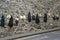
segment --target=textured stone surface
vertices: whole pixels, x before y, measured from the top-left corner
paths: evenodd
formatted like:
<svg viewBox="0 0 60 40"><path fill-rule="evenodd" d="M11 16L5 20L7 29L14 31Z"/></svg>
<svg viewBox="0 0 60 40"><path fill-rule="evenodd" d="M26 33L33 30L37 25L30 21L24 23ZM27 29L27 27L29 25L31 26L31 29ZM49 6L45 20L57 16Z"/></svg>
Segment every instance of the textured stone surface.
<svg viewBox="0 0 60 40"><path fill-rule="evenodd" d="M56 27L54 26L59 27L60 25L60 18L59 21L53 21L52 16L53 18L53 14L56 15L56 14L60 16L60 0L0 0L0 18L3 13L5 16L6 17L8 15L12 15L14 19L18 16L19 16L19 25L16 27L17 26L13 26L15 27L18 33L19 30L19 32L23 31L23 32L27 32L32 28L34 29L31 31L38 30L36 31L45 29L49 28ZM40 17L40 24L38 25L34 22L36 21L32 21L30 24L27 20L28 19L22 20L20 19L20 15L25 15L27 19L27 16L30 10L31 14L35 13L34 14L40 13L41 15L42 13L42 17ZM44 13L48 13L46 12L50 9L51 16L49 17L48 15L48 22L46 23L43 22L43 19ZM8 19L6 18L6 27L8 27L4 30L3 28L3 32L6 30L8 34L8 31L9 27L7 26L8 22ZM38 26L40 29L37 29ZM52 24L54 25L49 25ZM27 31L25 31L25 30L26 30ZM15 32L16 32L16 31L15 30Z"/></svg>

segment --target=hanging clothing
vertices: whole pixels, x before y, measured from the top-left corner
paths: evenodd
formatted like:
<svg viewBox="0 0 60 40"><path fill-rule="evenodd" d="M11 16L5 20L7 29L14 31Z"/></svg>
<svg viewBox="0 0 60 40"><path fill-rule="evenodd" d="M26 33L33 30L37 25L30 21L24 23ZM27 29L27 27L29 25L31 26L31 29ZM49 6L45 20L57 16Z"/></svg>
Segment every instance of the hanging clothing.
<svg viewBox="0 0 60 40"><path fill-rule="evenodd" d="M35 20L35 16L33 14L32 16L32 20Z"/></svg>
<svg viewBox="0 0 60 40"><path fill-rule="evenodd" d="M15 21L16 25L17 27L18 25L18 20Z"/></svg>
<svg viewBox="0 0 60 40"><path fill-rule="evenodd" d="M54 22L56 20L56 16L54 14L53 18Z"/></svg>
<svg viewBox="0 0 60 40"><path fill-rule="evenodd" d="M31 13L29 11L28 16L28 21L31 22Z"/></svg>
<svg viewBox="0 0 60 40"><path fill-rule="evenodd" d="M44 14L44 21L46 24L47 20L47 14Z"/></svg>
<svg viewBox="0 0 60 40"><path fill-rule="evenodd" d="M36 24L39 24L40 22L38 14L37 13L35 20Z"/></svg>
<svg viewBox="0 0 60 40"><path fill-rule="evenodd" d="M1 26L4 27L5 23L5 17L6 16L2 15L1 20Z"/></svg>
<svg viewBox="0 0 60 40"><path fill-rule="evenodd" d="M13 17L11 15L11 19L10 17L8 25L11 29L13 26Z"/></svg>
<svg viewBox="0 0 60 40"><path fill-rule="evenodd" d="M54 22L56 20L59 20L59 17L54 15L53 18Z"/></svg>
<svg viewBox="0 0 60 40"><path fill-rule="evenodd" d="M19 18L16 18L15 21L15 25L18 26L19 20Z"/></svg>

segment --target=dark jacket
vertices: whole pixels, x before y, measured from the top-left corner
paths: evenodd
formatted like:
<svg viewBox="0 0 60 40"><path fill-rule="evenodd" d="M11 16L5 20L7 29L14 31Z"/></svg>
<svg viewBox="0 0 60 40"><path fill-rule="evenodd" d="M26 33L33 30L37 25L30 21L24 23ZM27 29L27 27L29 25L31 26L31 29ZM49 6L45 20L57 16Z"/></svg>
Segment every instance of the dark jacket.
<svg viewBox="0 0 60 40"><path fill-rule="evenodd" d="M44 22L47 22L47 14L44 14Z"/></svg>
<svg viewBox="0 0 60 40"><path fill-rule="evenodd" d="M15 20L15 25L18 26L19 21L17 20Z"/></svg>
<svg viewBox="0 0 60 40"><path fill-rule="evenodd" d="M35 20L35 16L33 14L32 16L32 20Z"/></svg>
<svg viewBox="0 0 60 40"><path fill-rule="evenodd" d="M37 13L35 20L36 24L39 24L40 22L38 14Z"/></svg>
<svg viewBox="0 0 60 40"><path fill-rule="evenodd" d="M28 16L28 21L31 22L31 13L29 11Z"/></svg>
<svg viewBox="0 0 60 40"><path fill-rule="evenodd" d="M8 25L10 28L13 27L13 17L11 15L11 19L10 17Z"/></svg>
<svg viewBox="0 0 60 40"><path fill-rule="evenodd" d="M1 26L4 27L5 23L5 17L6 16L2 15L1 20Z"/></svg>

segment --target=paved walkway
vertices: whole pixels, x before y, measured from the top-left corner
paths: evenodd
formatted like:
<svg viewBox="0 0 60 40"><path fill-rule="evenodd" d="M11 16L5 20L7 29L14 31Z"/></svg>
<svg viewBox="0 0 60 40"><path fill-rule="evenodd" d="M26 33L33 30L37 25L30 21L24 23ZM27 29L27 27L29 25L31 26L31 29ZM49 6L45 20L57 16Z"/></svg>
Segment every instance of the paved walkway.
<svg viewBox="0 0 60 40"><path fill-rule="evenodd" d="M54 32L53 32L42 34L37 35L28 37L17 39L15 40L60 40L60 31L56 31Z"/></svg>

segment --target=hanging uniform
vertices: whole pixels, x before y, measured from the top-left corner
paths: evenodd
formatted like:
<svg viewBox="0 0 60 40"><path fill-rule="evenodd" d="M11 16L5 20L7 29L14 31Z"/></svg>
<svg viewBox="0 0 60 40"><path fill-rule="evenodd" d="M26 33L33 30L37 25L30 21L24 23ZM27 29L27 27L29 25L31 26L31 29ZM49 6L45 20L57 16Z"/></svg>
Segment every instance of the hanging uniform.
<svg viewBox="0 0 60 40"><path fill-rule="evenodd" d="M44 21L46 24L47 20L47 14L44 14Z"/></svg>
<svg viewBox="0 0 60 40"><path fill-rule="evenodd" d="M8 26L10 27L9 32L14 32L13 22L13 18L12 15L9 21Z"/></svg>
<svg viewBox="0 0 60 40"><path fill-rule="evenodd" d="M29 11L28 16L28 21L31 22L31 13Z"/></svg>
<svg viewBox="0 0 60 40"><path fill-rule="evenodd" d="M16 18L15 21L15 25L18 26L19 20L19 18Z"/></svg>
<svg viewBox="0 0 60 40"><path fill-rule="evenodd" d="M54 22L56 20L56 16L54 14L53 18Z"/></svg>
<svg viewBox="0 0 60 40"><path fill-rule="evenodd" d="M36 24L39 24L40 22L38 14L37 13L35 20Z"/></svg>
<svg viewBox="0 0 60 40"><path fill-rule="evenodd" d="M5 23L5 17L6 16L2 15L1 20L1 26L4 27Z"/></svg>
<svg viewBox="0 0 60 40"><path fill-rule="evenodd" d="M13 27L13 17L11 15L11 19L10 17L8 25L10 28Z"/></svg>
<svg viewBox="0 0 60 40"><path fill-rule="evenodd" d="M32 20L35 20L35 16L33 14L32 16Z"/></svg>

